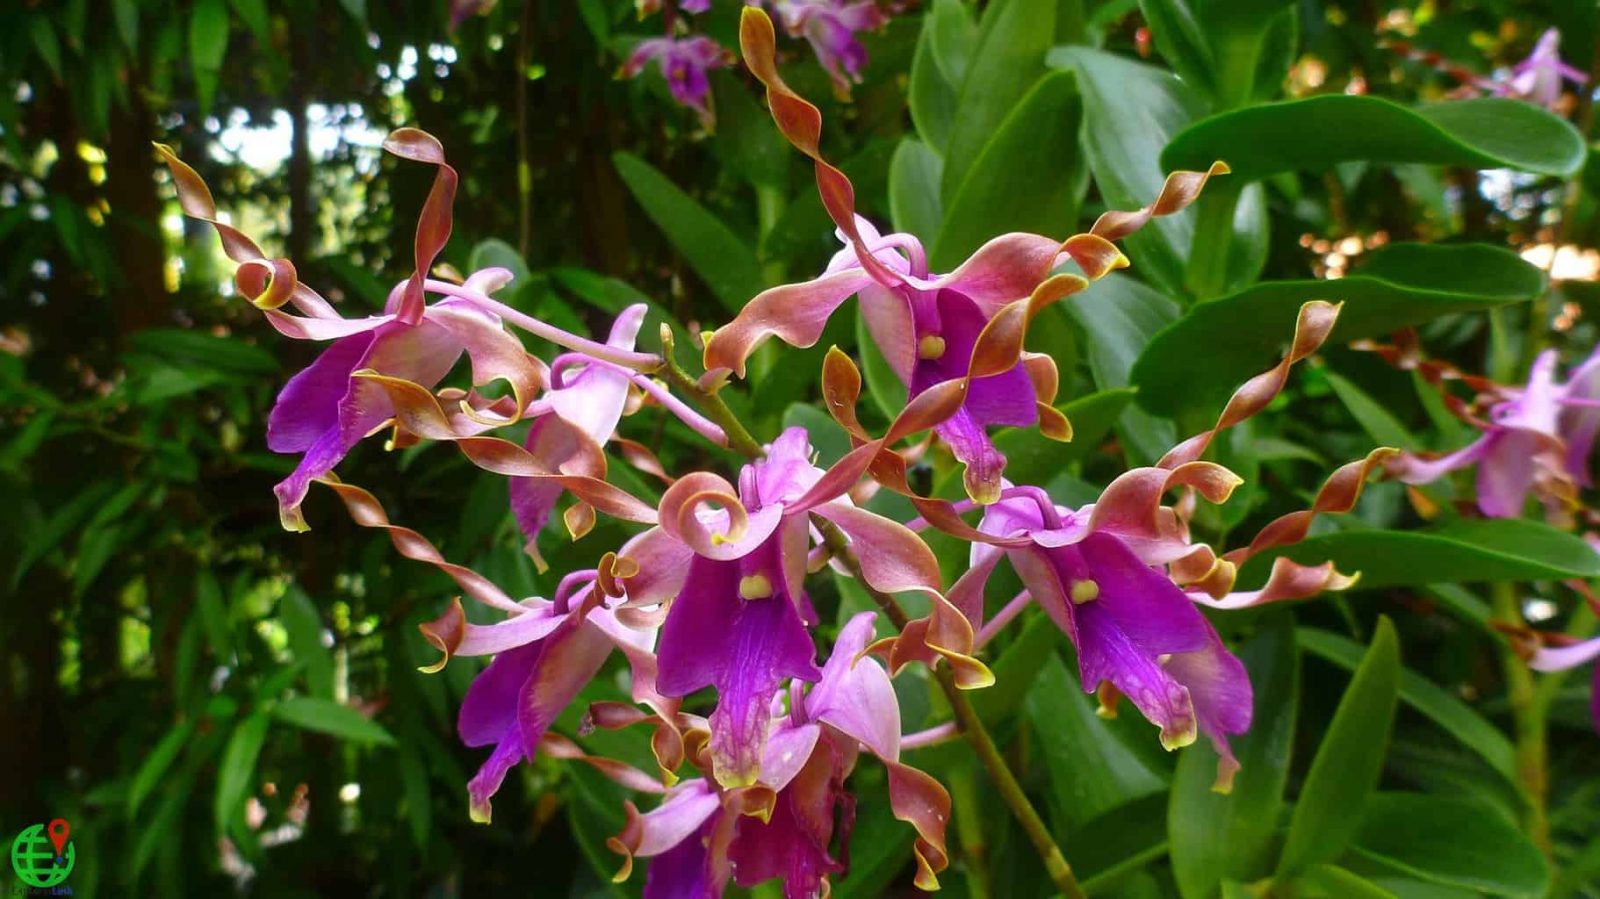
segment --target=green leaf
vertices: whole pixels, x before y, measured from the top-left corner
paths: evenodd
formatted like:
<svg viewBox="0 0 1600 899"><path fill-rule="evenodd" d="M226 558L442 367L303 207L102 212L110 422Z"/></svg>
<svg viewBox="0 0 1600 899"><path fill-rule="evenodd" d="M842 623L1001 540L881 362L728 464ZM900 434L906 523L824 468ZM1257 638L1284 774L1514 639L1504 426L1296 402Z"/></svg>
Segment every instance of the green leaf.
<svg viewBox="0 0 1600 899"><path fill-rule="evenodd" d="M1185 0L1139 0L1140 10L1149 26L1156 49L1182 79L1208 94L1213 91L1212 72L1215 64L1210 47L1202 31L1197 18Z"/></svg>
<svg viewBox="0 0 1600 899"><path fill-rule="evenodd" d="M1545 895L1551 873L1540 851L1520 829L1491 810L1467 798L1411 793L1378 793L1368 798L1351 848L1358 855L1380 861L1422 880L1469 889L1480 894L1533 897Z"/></svg>
<svg viewBox="0 0 1600 899"><path fill-rule="evenodd" d="M289 586L279 604L279 617L286 633L293 658L304 663L308 689L313 696L329 700L333 698L335 681L334 660L331 652L323 643L323 626L321 618L310 598L297 586Z"/></svg>
<svg viewBox="0 0 1600 899"><path fill-rule="evenodd" d="M1227 161L1237 178L1252 181L1286 171L1321 171L1343 162L1420 163L1481 169L1504 168L1567 177L1579 171L1585 158L1585 144L1573 125L1532 104L1504 98L1465 99L1409 108L1378 97L1334 94L1238 109L1202 120L1176 136L1162 154L1162 163L1170 168L1203 168L1218 158Z"/></svg>
<svg viewBox="0 0 1600 899"><path fill-rule="evenodd" d="M187 368L196 368L234 376L260 376L277 374L281 365L271 352L238 338L218 336L193 330L173 328L153 328L138 331L129 336L129 344L133 350L151 355L171 364Z"/></svg>
<svg viewBox="0 0 1600 899"><path fill-rule="evenodd" d="M139 30L139 0L113 0L112 10L118 32L127 49L131 51L137 51Z"/></svg>
<svg viewBox="0 0 1600 899"><path fill-rule="evenodd" d="M1027 718L1039 738L1038 747L1050 773L1052 820L1057 827L1075 827L1143 796L1163 791L1164 780L1145 765L1095 713L1095 702L1085 694L1075 675L1070 673L1054 653L1032 672L1031 685L1025 700Z"/></svg>
<svg viewBox="0 0 1600 899"><path fill-rule="evenodd" d="M191 66L196 86L196 94L202 114L209 114L220 77L220 71L227 51L229 24L229 18L226 0L197 0L189 19L189 49Z"/></svg>
<svg viewBox="0 0 1600 899"><path fill-rule="evenodd" d="M262 46L263 51L271 48L271 31L269 15L264 0L229 0L231 6Z"/></svg>
<svg viewBox="0 0 1600 899"><path fill-rule="evenodd" d="M943 213L939 190L942 160L926 143L909 136L902 139L892 158L889 173L889 204L895 230L917 236L924 241L934 240L940 233Z"/></svg>
<svg viewBox="0 0 1600 899"><path fill-rule="evenodd" d="M617 171L643 209L727 310L736 313L765 286L760 266L754 253L729 227L647 162L629 153L619 152L612 157Z"/></svg>
<svg viewBox="0 0 1600 899"><path fill-rule="evenodd" d="M1398 899L1395 894L1382 886L1346 869L1330 864L1315 864L1283 883L1291 895L1308 899Z"/></svg>
<svg viewBox="0 0 1600 899"><path fill-rule="evenodd" d="M845 430L824 411L808 403L792 403L785 410L782 421L782 428L799 427L804 428L817 455L817 464L824 468L829 467L852 449L851 441Z"/></svg>
<svg viewBox="0 0 1600 899"><path fill-rule="evenodd" d="M1398 640L1391 620L1380 616L1372 644L1348 685L1314 759L1295 806L1277 868L1278 875L1295 874L1314 864L1333 861L1341 855L1359 825L1363 807L1377 785L1388 743L1397 698L1401 666Z"/></svg>
<svg viewBox="0 0 1600 899"><path fill-rule="evenodd" d="M1269 872L1272 861L1269 854L1277 825L1290 763L1299 699L1300 667L1292 618L1281 614L1264 631L1241 649L1240 655L1258 692L1252 729L1232 742L1240 765L1230 794L1213 791L1219 755L1206 743L1198 742L1181 753L1171 789L1168 815L1169 849L1175 881L1184 899L1200 899L1215 895L1224 878L1255 880Z"/></svg>
<svg viewBox="0 0 1600 899"><path fill-rule="evenodd" d="M1324 371L1323 376L1362 428L1377 445L1409 450L1420 449L1420 444L1416 437L1382 405L1351 381L1331 371Z"/></svg>
<svg viewBox="0 0 1600 899"><path fill-rule="evenodd" d="M830 894L833 899L876 899L886 894L890 885L911 857L914 831L894 817L885 788L874 783L859 797L857 817L851 839L850 866L846 875L834 883Z"/></svg>
<svg viewBox="0 0 1600 899"><path fill-rule="evenodd" d="M934 0L931 11L927 15L927 27L931 29L933 57L944 79L957 88L964 84L979 37L979 30L966 3L961 0Z"/></svg>
<svg viewBox="0 0 1600 899"><path fill-rule="evenodd" d="M1421 531L1351 530L1314 536L1290 548L1270 550L1250 559L1241 572L1241 583L1259 583L1266 575L1272 559L1281 554L1308 565L1332 560L1340 571L1361 574L1360 587L1371 588L1448 583L1490 582L1545 579L1588 578L1600 576L1600 556L1580 538L1535 521L1515 519L1461 520L1441 527Z"/></svg>
<svg viewBox="0 0 1600 899"><path fill-rule="evenodd" d="M1492 724L1455 696L1414 671L1406 669L1401 672L1399 695L1401 700L1421 713L1482 757L1511 782L1516 783L1515 751L1510 741ZM1299 642L1308 651L1348 670L1355 670L1362 657L1362 647L1339 634L1315 628L1301 627L1299 631Z"/></svg>
<svg viewBox="0 0 1600 899"><path fill-rule="evenodd" d="M941 195L947 199L954 198L972 165L1011 111L1043 73L1043 57L1054 40L1057 0L995 0L985 9L971 65L961 86L945 157Z"/></svg>
<svg viewBox="0 0 1600 899"><path fill-rule="evenodd" d="M256 712L241 722L233 732L221 757L214 803L214 821L218 832L224 832L250 792L258 758L271 720L265 712Z"/></svg>
<svg viewBox="0 0 1600 899"><path fill-rule="evenodd" d="M1051 72L1041 79L1004 119L969 167L947 205L948 211L930 257L933 270L951 270L989 239L1011 231L1057 234L1069 232L1075 223L1083 170L1078 138L1081 105L1071 72Z"/></svg>
<svg viewBox="0 0 1600 899"><path fill-rule="evenodd" d="M1197 415L1219 411L1238 384L1271 366L1291 338L1300 306L1315 299L1343 302L1338 323L1327 343L1335 345L1358 338L1385 335L1397 329L1417 325L1447 314L1479 310L1527 300L1543 291L1543 273L1510 251L1487 245L1397 245L1374 254L1372 261L1353 275L1336 281L1315 280L1270 282L1193 307L1188 314L1156 335L1141 352L1130 379L1140 390L1138 402L1150 411L1170 416L1192 411Z"/></svg>
<svg viewBox="0 0 1600 899"><path fill-rule="evenodd" d="M1098 281L1061 307L1085 330L1090 369L1096 385L1103 390L1129 387L1130 372L1143 347L1160 331L1178 319L1179 307L1168 297L1127 276L1113 274ZM1123 412L1119 432L1137 454L1148 460L1156 460L1177 441L1175 428L1168 422L1156 420L1139 408L1130 406Z"/></svg>
<svg viewBox="0 0 1600 899"><path fill-rule="evenodd" d="M30 16L30 28L32 40L35 50L50 70L57 83L63 81L63 70L60 41L49 18L41 13Z"/></svg>
<svg viewBox="0 0 1600 899"><path fill-rule="evenodd" d="M29 528L26 533L26 542L19 557L11 579L12 587L18 586L33 564L57 547L79 523L96 511L104 499L115 491L115 484L111 481L97 481L91 483L71 499L59 506L41 526Z"/></svg>
<svg viewBox="0 0 1600 899"><path fill-rule="evenodd" d="M958 100L958 87L947 81L936 58L933 46L933 16L924 16L922 30L915 49L910 70L907 103L913 124L917 133L926 144L937 153L942 153L948 143Z"/></svg>
<svg viewBox="0 0 1600 899"><path fill-rule="evenodd" d="M387 730L355 709L332 700L307 697L294 697L276 704L273 715L281 721L308 730L324 733L355 742L393 746L397 743Z"/></svg>
<svg viewBox="0 0 1600 899"><path fill-rule="evenodd" d="M1045 484L1069 465L1093 453L1133 398L1135 391L1122 388L1102 391L1079 398L1059 407L1073 426L1074 434L1071 442L1060 442L1046 437L1035 427L1005 429L993 437L996 447L1007 457L1006 476L1016 483Z"/></svg>
<svg viewBox="0 0 1600 899"><path fill-rule="evenodd" d="M162 779L189 741L194 731L193 721L184 721L172 728L145 757L139 766L130 784L126 800L126 814L130 820L135 817L144 800Z"/></svg>

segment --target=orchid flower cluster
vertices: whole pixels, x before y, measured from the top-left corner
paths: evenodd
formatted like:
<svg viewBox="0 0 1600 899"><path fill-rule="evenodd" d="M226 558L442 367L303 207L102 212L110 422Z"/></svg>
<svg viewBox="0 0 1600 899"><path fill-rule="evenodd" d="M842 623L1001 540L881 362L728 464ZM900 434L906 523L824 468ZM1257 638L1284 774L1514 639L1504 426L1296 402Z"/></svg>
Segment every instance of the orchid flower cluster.
<svg viewBox="0 0 1600 899"><path fill-rule="evenodd" d="M1588 84L1589 74L1564 62L1559 54L1561 38L1560 30L1552 28L1542 33L1529 55L1508 69L1497 73L1494 77L1485 77L1434 52L1418 50L1405 41L1391 41L1389 46L1447 74L1462 85L1451 95L1464 97L1488 95L1522 100L1558 113L1562 110L1564 84L1569 83L1581 87Z"/></svg>
<svg viewBox="0 0 1600 899"><path fill-rule="evenodd" d="M1524 385L1500 384L1422 355L1414 331L1401 331L1389 345L1362 340L1352 345L1375 353L1397 368L1414 371L1439 391L1446 408L1480 433L1478 437L1459 449L1443 453L1404 452L1386 459L1388 474L1409 485L1433 484L1459 471L1473 469L1476 510L1486 518L1521 518L1531 498L1536 499L1550 523L1569 528L1577 523L1578 493L1594 485L1590 462L1600 430L1600 347L1560 377L1557 350L1545 349L1534 359ZM1564 635L1522 630L1512 635L1535 670L1564 671L1600 659L1600 637L1571 644ZM1469 402L1448 391L1447 383L1462 383L1476 393ZM1569 584L1599 611L1600 605L1581 581ZM1595 698L1592 709L1595 726L1600 731L1600 700ZM1600 536L1590 533L1589 542L1600 553ZM1595 667L1596 695L1600 697L1600 668ZM1417 497L1420 506L1432 505L1426 497Z"/></svg>
<svg viewBox="0 0 1600 899"><path fill-rule="evenodd" d="M916 830L917 885L932 890L943 867L950 797L937 780L903 761L904 751L938 737L903 733L892 676L917 663L935 672L954 698L993 683L983 647L1035 603L1076 645L1082 684L1111 713L1125 696L1173 750L1206 736L1221 757L1216 788L1228 790L1238 766L1228 742L1251 727L1254 693L1247 673L1201 608L1234 609L1346 588L1354 581L1328 564L1309 566L1278 557L1263 587L1239 591L1235 575L1249 557L1302 540L1316 514L1347 511L1393 451L1382 449L1333 471L1310 507L1270 522L1248 545L1222 552L1196 539L1189 526L1198 501L1225 502L1242 479L1203 456L1216 436L1265 409L1284 389L1292 368L1327 340L1340 309L1324 301L1305 304L1282 360L1239 387L1213 427L1178 444L1154 465L1125 471L1090 504L1062 507L1042 487L1010 481L992 427L1037 427L1049 438L1071 439L1071 426L1054 404L1059 378L1053 359L1023 348L1032 317L1128 262L1114 242L1188 205L1223 167L1173 174L1147 208L1104 213L1089 232L1065 238L1015 233L992 238L950 273L932 273L916 236L881 232L856 213L852 182L820 154L821 114L778 76L773 22L758 8L744 10L740 44L782 134L814 163L818 190L844 247L817 278L766 290L703 340L704 377L688 376L672 357L673 335L664 327L661 356L634 348L647 308L624 309L603 343L568 332L492 298L511 275L493 267L456 280L428 275L449 239L457 177L437 139L409 127L389 135L387 151L437 170L418 222L413 273L395 285L381 314L348 319L221 217L200 176L163 147L184 213L213 224L236 268L235 285L282 335L330 344L282 389L268 423L268 446L300 461L275 491L285 528L304 530L301 507L313 482L328 486L360 526L385 530L397 552L452 577L464 596L505 616L494 624L473 624L458 598L421 631L443 657L490 656L459 709L461 741L490 751L467 788L472 818L489 822L492 799L513 767L541 755L583 761L655 803L644 813L629 803L625 828L611 840L626 878L636 859L649 859L645 896L719 896L728 882L746 886L782 877L787 897L826 895L828 878L845 872L856 800L848 781L864 752L885 768L893 814ZM602 514L643 528L592 568L564 574L550 597L512 598L488 578L450 561L423 535L392 522L374 496L333 473L357 442L381 431L393 446L450 441L476 466L508 477L508 502L541 569L540 534L557 509L574 540L587 534ZM822 394L853 447L829 468L818 467L808 431L793 426L761 446L716 396L766 339L810 347L839 306L856 296L875 342L909 392L905 407L881 434L870 433L855 413L863 382L854 361L836 347L825 358ZM617 651L628 666L631 703L591 703L583 728L648 728L657 772L596 755L550 727ZM623 419L648 403L670 412L709 442L747 456L739 471L669 474L649 449L618 434ZM822 658L807 578L826 567L862 583L894 628L880 637L878 612L852 616ZM964 468L965 500L921 496L909 483L907 441L942 444ZM948 586L920 532L932 527L971 543L971 569ZM668 483L655 507L606 480L612 453ZM919 517L899 522L857 504L865 485L905 496ZM1017 571L1025 590L990 614L984 585L1002 561ZM518 331L563 349L548 362L527 353ZM465 355L471 387L440 386ZM911 620L898 601L918 595L929 612Z"/></svg>
<svg viewBox="0 0 1600 899"><path fill-rule="evenodd" d="M712 0L645 0L636 0L640 20L662 11L666 34L637 43L619 71L624 78L637 77L652 61L659 66L675 102L696 112L703 126L710 130L715 124L708 72L729 65L733 56L706 35L677 36L680 13L691 14L708 12ZM868 55L857 34L882 29L890 19L875 0L771 0L772 10L791 37L804 37L814 50L819 63L828 74L839 98L848 98L852 84L860 83ZM757 5L762 0L746 0Z"/></svg>

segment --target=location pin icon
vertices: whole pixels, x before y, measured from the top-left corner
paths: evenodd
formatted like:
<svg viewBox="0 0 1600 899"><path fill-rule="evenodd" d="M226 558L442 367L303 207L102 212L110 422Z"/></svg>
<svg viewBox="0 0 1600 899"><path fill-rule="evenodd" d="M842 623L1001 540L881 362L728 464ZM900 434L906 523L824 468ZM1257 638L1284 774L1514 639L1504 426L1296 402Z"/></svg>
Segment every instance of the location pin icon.
<svg viewBox="0 0 1600 899"><path fill-rule="evenodd" d="M69 823L64 819L58 818L50 821L47 828L47 832L56 850L57 857L63 856L70 831Z"/></svg>

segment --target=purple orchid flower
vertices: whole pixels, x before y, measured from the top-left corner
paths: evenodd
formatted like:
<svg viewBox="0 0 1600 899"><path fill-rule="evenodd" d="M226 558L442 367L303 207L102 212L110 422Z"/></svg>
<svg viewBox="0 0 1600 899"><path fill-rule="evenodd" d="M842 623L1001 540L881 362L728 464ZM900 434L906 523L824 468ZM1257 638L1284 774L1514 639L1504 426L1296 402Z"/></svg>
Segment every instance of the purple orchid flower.
<svg viewBox="0 0 1600 899"><path fill-rule="evenodd" d="M1548 672L1568 670L1600 660L1600 637L1560 647L1542 647L1538 649L1529 663L1534 670ZM1600 732L1600 666L1596 664L1591 699L1591 713L1596 730Z"/></svg>
<svg viewBox="0 0 1600 899"><path fill-rule="evenodd" d="M538 403L548 413L535 416L523 446L549 470L554 471L577 456L596 457L612 437L626 407L633 378L628 371L607 367L582 353L560 356L552 366L550 387ZM509 487L513 513L527 541L527 549L541 568L545 567L534 542L549 518L563 489L558 482L529 478L512 478ZM606 345L631 351L648 308L643 303L625 308L613 324Z"/></svg>
<svg viewBox="0 0 1600 899"><path fill-rule="evenodd" d="M453 656L495 655L470 685L459 712L458 727L462 742L469 747L496 747L468 784L472 820L485 823L491 818L491 801L511 767L535 757L552 722L596 675L614 648L622 650L631 665L633 698L670 715L677 707L655 690L654 627L625 623L607 602L603 587L609 580L609 557L599 570L574 571L561 581L553 600L529 599L520 604L522 611L495 625L467 624L458 601L439 619L421 627L425 637L445 652L445 659L426 670L437 671Z"/></svg>
<svg viewBox="0 0 1600 899"><path fill-rule="evenodd" d="M855 801L844 785L863 747L879 758L890 771L891 805L896 815L917 828L918 885L925 889L937 888L936 873L945 866L944 833L950 798L934 779L899 762L901 733L898 703L887 674L875 660L860 657L872 637L875 613L860 613L846 624L815 687L805 694L798 682L790 683L787 715L779 709L769 722L757 784L728 788L702 777L680 783L654 811L641 815L629 804L627 826L610 846L627 857L624 877L634 857L652 858L643 894L649 899L719 897L730 879L744 888L781 877L786 899L803 899L827 893L827 876L845 870ZM830 851L837 831L839 857ZM768 697L776 706L781 695Z"/></svg>
<svg viewBox="0 0 1600 899"><path fill-rule="evenodd" d="M829 75L839 96L848 97L851 85L861 81L861 72L867 61L866 50L857 37L858 32L877 30L888 23L890 17L880 9L875 0L772 0L773 11L791 37L804 37L812 46L819 63Z"/></svg>
<svg viewBox="0 0 1600 899"><path fill-rule="evenodd" d="M1524 387L1493 386L1491 392L1496 401L1489 409L1488 421L1474 421L1484 432L1478 440L1455 452L1432 458L1406 452L1391 462L1390 471L1405 484L1428 484L1453 471L1477 465L1477 505L1485 517L1519 517L1530 492L1539 495L1551 517L1559 519L1568 513L1577 487L1592 484L1589 462L1600 427L1600 350L1571 371L1566 382L1557 381L1558 355L1549 349L1536 358Z"/></svg>
<svg viewBox="0 0 1600 899"><path fill-rule="evenodd" d="M853 184L818 153L822 117L816 107L794 93L776 72L774 25L759 8L745 7L740 35L746 64L765 85L774 120L791 144L814 159L819 193L845 247L816 280L771 288L749 301L733 321L716 330L705 343L704 363L708 371L729 370L743 377L747 358L770 336L801 348L815 344L832 314L851 296L860 297L861 311L879 348L914 399L936 384L964 378L968 389L961 409L934 429L966 467L964 479L969 496L983 504L997 497L1005 460L987 435L988 426L1039 424L1048 435L1066 440L1071 430L1051 405L1059 378L1048 356L1024 356L1020 340L1029 318L1047 303L1058 301L1128 261L1110 240L1134 231L1152 216L1174 213L1193 200L1209 173L1176 173L1152 205L1136 213L1110 212L1100 218L1092 232L1061 240L1034 234L1012 233L993 238L947 275L930 274L921 242L909 234L882 235L855 212ZM985 332L1005 314L1023 318L1007 358L979 357ZM1049 274L1063 256L1076 263L1085 276Z"/></svg>
<svg viewBox="0 0 1600 899"><path fill-rule="evenodd" d="M1165 523L1153 529L1131 507L1146 502L1148 476L1136 473L1134 478L1109 488L1100 502L1076 511L1057 506L1037 487L1006 488L1000 500L986 508L979 530L998 538L1025 538L1001 547L974 543L970 570L952 587L950 598L974 623L982 623L983 586L1003 555L1017 571L1029 595L1076 644L1084 691L1094 692L1107 682L1161 729L1161 745L1170 750L1193 743L1198 733L1208 736L1220 756L1218 783L1227 786L1237 766L1227 738L1248 731L1252 714L1252 689L1243 665L1223 645L1216 632L1185 591L1161 568L1196 552L1175 514L1150 516ZM1206 481L1190 484L1224 496L1238 480L1221 469L1206 469Z"/></svg>
<svg viewBox="0 0 1600 899"><path fill-rule="evenodd" d="M670 603L661 636L659 689L664 695L679 697L715 685L719 699L710 719L712 776L725 787L747 786L759 777L761 752L771 715L770 697L785 678L815 682L820 675L808 626L817 619L803 588L813 514L834 522L856 545L870 583L879 589L937 591L938 566L926 546L904 526L857 508L841 496L859 475L861 469L839 466L827 474L811 464L808 437L802 428L790 428L768 447L766 458L743 467L736 489L718 476L702 472L681 477L662 497L658 527L631 540L620 555L636 564L639 573L626 579L631 604Z"/></svg>
<svg viewBox="0 0 1600 899"><path fill-rule="evenodd" d="M675 101L695 111L706 128L713 128L715 119L711 104L709 71L730 64L730 54L712 39L701 34L684 38L666 36L648 39L637 45L622 67L621 74L631 79L640 74L650 61L658 63Z"/></svg>
<svg viewBox="0 0 1600 899"><path fill-rule="evenodd" d="M1577 85L1588 83L1588 74L1564 63L1559 56L1560 31L1552 27L1542 34L1531 54L1513 68L1510 78L1493 82L1493 93L1523 99L1552 111L1557 111L1561 101L1563 81L1570 81Z"/></svg>

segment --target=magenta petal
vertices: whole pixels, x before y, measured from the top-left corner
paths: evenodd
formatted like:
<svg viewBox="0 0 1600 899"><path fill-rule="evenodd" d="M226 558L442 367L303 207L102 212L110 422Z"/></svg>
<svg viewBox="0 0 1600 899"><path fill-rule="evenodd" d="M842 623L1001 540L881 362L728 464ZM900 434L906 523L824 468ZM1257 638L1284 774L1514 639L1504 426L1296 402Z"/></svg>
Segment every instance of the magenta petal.
<svg viewBox="0 0 1600 899"><path fill-rule="evenodd" d="M534 542L548 521L562 492L560 483L547 479L514 477L509 479L510 503L517 523L530 545ZM577 444L570 426L547 415L533 420L523 446L549 470L554 471L577 450Z"/></svg>
<svg viewBox="0 0 1600 899"><path fill-rule="evenodd" d="M708 818L696 829L667 850L655 856L649 864L642 893L643 899L715 899L723 894L724 884L716 881L710 869L708 843L717 820L714 816Z"/></svg>
<svg viewBox="0 0 1600 899"><path fill-rule="evenodd" d="M1486 438L1487 450L1479 464L1477 474L1477 498L1479 508L1485 516L1500 518L1520 517L1535 475L1535 459L1543 445L1538 435L1525 430L1510 429L1492 433Z"/></svg>
<svg viewBox="0 0 1600 899"><path fill-rule="evenodd" d="M298 453L307 451L330 430L337 426L340 402L349 388L351 373L357 368L373 341L374 333L366 332L339 339L321 353L314 362L291 378L280 393L268 419L267 442L269 450L280 453Z"/></svg>
<svg viewBox="0 0 1600 899"><path fill-rule="evenodd" d="M869 657L858 657L873 638L874 612L862 612L852 617L843 629L822 672L821 679L805 699L807 718L829 724L865 745L882 759L898 760L901 725L898 701L888 674L878 662Z"/></svg>
<svg viewBox="0 0 1600 899"><path fill-rule="evenodd" d="M793 598L789 596L777 551L781 541L773 540L745 558L730 563L695 557L682 593L676 599L663 626L659 649L659 691L668 696L681 696L715 684L719 702L710 719L712 733L711 750L718 780L729 787L752 783L758 775L773 695L786 676L814 682L821 675L814 663L814 647ZM752 599L741 598L741 579L761 577L771 593Z"/></svg>

